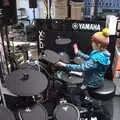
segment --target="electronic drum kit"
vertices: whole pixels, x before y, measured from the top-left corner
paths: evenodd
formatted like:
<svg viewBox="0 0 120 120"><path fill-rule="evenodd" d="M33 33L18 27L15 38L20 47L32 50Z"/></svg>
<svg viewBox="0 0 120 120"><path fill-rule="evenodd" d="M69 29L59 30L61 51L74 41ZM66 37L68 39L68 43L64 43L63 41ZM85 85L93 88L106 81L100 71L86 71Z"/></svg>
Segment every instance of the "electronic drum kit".
<svg viewBox="0 0 120 120"><path fill-rule="evenodd" d="M51 67L56 67L55 65L58 61L62 61L62 59L61 55L60 55L55 52L51 50L45 50L41 57L39 61L39 65L28 63L23 64L18 70L14 71L7 76L5 82L3 86L7 88L9 90L14 94L16 95L14 101L16 101L15 103L14 102L12 104L17 104L13 106L17 107L13 110L10 108L2 104L0 107L0 118L2 118L2 120L35 120L33 119L40 120L48 120L49 118L48 112L44 106L43 103L45 104L45 102L49 102L49 96L51 96L51 93L57 91L55 86L51 86L51 81L54 82L58 80L59 81L63 84L71 85L75 84L73 85L81 84L83 80L83 78L82 74L75 73L73 72L69 73L65 70L61 71L63 69L55 68L54 70L49 67L53 66ZM65 101L60 99L58 100L54 100L56 101L55 106L56 106L53 111L53 113L52 120L79 120L80 116L79 111L77 107L71 103L67 102L63 102ZM46 75L48 74L51 76L52 80L47 76ZM5 100L5 102L13 102L8 99L9 100ZM53 91L49 91L50 89L48 88L53 88ZM36 69L36 65L38 68L40 69ZM68 60L68 55L67 57L67 62ZM16 99L20 98L18 101ZM17 112L17 118L16 116L15 112L16 114ZM56 94L58 97L59 95ZM25 107L20 107L23 106Z"/></svg>

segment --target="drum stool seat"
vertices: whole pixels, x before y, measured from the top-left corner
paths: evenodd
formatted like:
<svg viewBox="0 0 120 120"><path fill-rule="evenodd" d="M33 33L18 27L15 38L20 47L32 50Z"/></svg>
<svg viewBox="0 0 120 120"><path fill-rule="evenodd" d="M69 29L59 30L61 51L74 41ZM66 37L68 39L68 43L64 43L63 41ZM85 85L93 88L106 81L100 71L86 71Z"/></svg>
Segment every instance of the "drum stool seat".
<svg viewBox="0 0 120 120"><path fill-rule="evenodd" d="M101 101L112 99L115 94L115 86L113 82L109 80L105 80L104 83L104 85L100 88L93 90L93 89L88 91L90 96L96 99L103 100Z"/></svg>
<svg viewBox="0 0 120 120"><path fill-rule="evenodd" d="M88 90L89 95L94 99L96 100L93 100L92 105L91 103L89 107L89 104L87 108L88 110L88 115L86 116L85 117L91 120L91 118L96 116L98 120L112 120L113 116L113 104L112 99L115 94L115 86L113 82L109 80L106 80L105 79L104 84L101 88Z"/></svg>

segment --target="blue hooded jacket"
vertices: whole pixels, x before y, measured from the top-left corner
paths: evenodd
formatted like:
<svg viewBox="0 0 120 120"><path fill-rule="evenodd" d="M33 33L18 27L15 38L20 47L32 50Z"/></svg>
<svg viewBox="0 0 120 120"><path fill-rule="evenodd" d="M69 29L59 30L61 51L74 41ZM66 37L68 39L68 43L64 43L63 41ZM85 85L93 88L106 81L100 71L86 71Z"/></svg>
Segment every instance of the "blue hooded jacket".
<svg viewBox="0 0 120 120"><path fill-rule="evenodd" d="M110 63L110 54L107 50L103 51L99 51L93 50L90 54L89 56L85 54L80 51L76 54L79 56L85 59L85 61L83 63L79 64L67 64L66 67L68 70L79 71L83 71L85 72L85 76L84 81L83 83L88 87L93 88L97 88L103 85L104 81L104 75Z"/></svg>

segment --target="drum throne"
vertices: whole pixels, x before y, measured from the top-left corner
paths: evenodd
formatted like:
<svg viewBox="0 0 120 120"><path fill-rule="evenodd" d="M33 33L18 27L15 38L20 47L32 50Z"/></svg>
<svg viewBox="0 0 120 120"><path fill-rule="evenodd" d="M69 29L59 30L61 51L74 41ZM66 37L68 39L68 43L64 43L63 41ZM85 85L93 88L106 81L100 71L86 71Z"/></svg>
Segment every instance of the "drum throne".
<svg viewBox="0 0 120 120"><path fill-rule="evenodd" d="M87 104L82 103L82 106L86 108L87 110L87 112L85 112L81 113L81 117L86 118L89 120L91 120L92 117L97 117L97 120L112 120L113 114L113 109L109 108L110 105L112 108L112 98L114 97L115 93L115 88L116 88L113 82L109 80L106 80L105 78L104 85L102 87L94 90L88 90L89 95L94 99L92 102L88 102Z"/></svg>

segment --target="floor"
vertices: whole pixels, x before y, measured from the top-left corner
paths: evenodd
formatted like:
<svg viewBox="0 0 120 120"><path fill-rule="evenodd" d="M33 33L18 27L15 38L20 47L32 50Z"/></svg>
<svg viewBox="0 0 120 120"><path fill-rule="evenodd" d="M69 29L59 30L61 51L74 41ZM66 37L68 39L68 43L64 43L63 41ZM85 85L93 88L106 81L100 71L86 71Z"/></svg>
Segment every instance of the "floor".
<svg viewBox="0 0 120 120"><path fill-rule="evenodd" d="M113 104L111 102L109 105L108 108L110 111L113 111L113 119L111 120L120 120L120 95L118 96L117 94L113 99ZM10 95L11 94L13 97L13 95L14 94L8 93L10 92L5 89L1 89L4 91L2 91L4 94L7 93ZM46 104L47 106L45 107L50 107L50 106ZM112 104L113 106L112 108ZM54 105L54 107L55 107L55 106ZM49 110L48 109L48 111L49 111Z"/></svg>
<svg viewBox="0 0 120 120"><path fill-rule="evenodd" d="M120 96L115 96L113 100L113 120L120 120Z"/></svg>

